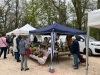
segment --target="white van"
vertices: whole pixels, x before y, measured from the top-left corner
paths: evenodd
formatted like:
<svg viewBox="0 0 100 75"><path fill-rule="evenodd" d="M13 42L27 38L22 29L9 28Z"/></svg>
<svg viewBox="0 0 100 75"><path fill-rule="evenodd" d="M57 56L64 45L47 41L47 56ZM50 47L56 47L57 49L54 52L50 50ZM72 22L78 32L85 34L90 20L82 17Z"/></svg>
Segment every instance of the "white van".
<svg viewBox="0 0 100 75"><path fill-rule="evenodd" d="M98 41L92 37L89 37L89 44L88 55L93 55L91 54L96 55L100 55L100 41ZM82 35L75 35L76 39L77 40L78 40L80 47L80 52L87 54L86 53L86 46L85 37ZM63 43L66 41L66 35L63 35L59 36L58 42L60 43L60 38ZM52 36L48 36L46 37L50 37ZM42 37L42 39L43 39L43 38Z"/></svg>
<svg viewBox="0 0 100 75"><path fill-rule="evenodd" d="M100 55L100 41L98 41L92 37L89 37L89 45L88 54L90 55L94 54L92 55ZM87 54L86 53L86 46L85 37L82 35L75 35L76 39L77 40L78 40L80 47L80 52ZM62 40L62 42L65 42L66 36L61 36L58 38Z"/></svg>
<svg viewBox="0 0 100 75"><path fill-rule="evenodd" d="M100 55L100 41L98 41L92 37L89 37L89 45L88 54L90 55L94 54L92 55ZM78 40L80 47L80 52L86 53L86 48L85 37L81 35L75 35L76 39L77 40Z"/></svg>

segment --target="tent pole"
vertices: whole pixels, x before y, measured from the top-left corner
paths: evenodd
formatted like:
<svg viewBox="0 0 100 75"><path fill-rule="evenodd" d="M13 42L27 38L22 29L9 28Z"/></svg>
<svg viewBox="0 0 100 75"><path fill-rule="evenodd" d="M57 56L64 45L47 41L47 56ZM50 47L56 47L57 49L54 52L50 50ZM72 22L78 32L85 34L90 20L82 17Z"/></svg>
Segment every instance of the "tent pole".
<svg viewBox="0 0 100 75"><path fill-rule="evenodd" d="M91 27L87 26L87 32L86 45L86 75L88 75L88 55L89 43L89 34L90 28Z"/></svg>
<svg viewBox="0 0 100 75"><path fill-rule="evenodd" d="M55 44L54 39L54 29L51 33L51 58L50 65L49 72L54 73L55 70L54 69L52 65L52 61L54 54L54 42Z"/></svg>

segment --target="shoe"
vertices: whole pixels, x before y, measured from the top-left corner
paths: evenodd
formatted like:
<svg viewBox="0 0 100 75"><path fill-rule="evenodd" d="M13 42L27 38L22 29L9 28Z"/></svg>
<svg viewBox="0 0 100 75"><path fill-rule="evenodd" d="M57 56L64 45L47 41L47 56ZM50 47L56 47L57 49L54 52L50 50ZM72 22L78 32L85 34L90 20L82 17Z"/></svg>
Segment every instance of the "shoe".
<svg viewBox="0 0 100 75"><path fill-rule="evenodd" d="M7 59L7 57L4 57L4 59Z"/></svg>
<svg viewBox="0 0 100 75"><path fill-rule="evenodd" d="M22 68L21 71L25 69L23 68Z"/></svg>
<svg viewBox="0 0 100 75"><path fill-rule="evenodd" d="M25 71L30 69L28 68L26 68Z"/></svg>
<svg viewBox="0 0 100 75"><path fill-rule="evenodd" d="M21 60L17 60L17 62L21 62Z"/></svg>
<svg viewBox="0 0 100 75"><path fill-rule="evenodd" d="M78 67L74 67L74 69L78 69Z"/></svg>
<svg viewBox="0 0 100 75"><path fill-rule="evenodd" d="M72 67L75 67L75 65L72 65Z"/></svg>

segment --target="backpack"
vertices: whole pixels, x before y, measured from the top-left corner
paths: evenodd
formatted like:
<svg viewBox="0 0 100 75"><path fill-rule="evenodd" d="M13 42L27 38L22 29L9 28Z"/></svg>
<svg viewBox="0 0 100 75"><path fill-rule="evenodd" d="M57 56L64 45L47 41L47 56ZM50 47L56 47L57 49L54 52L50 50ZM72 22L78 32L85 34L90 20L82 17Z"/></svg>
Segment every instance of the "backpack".
<svg viewBox="0 0 100 75"><path fill-rule="evenodd" d="M13 43L13 38L10 36L8 36L6 40L8 44L9 43Z"/></svg>

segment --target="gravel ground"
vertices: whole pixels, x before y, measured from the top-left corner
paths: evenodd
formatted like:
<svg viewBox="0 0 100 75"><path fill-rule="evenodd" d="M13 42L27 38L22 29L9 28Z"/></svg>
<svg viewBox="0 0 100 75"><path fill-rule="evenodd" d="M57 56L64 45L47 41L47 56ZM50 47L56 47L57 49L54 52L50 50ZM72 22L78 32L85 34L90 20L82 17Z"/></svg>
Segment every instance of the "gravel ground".
<svg viewBox="0 0 100 75"><path fill-rule="evenodd" d="M0 75L86 75L86 67L85 69L84 64L80 64L79 67L79 69L75 70L74 70L72 66L73 64L73 56L70 57L70 58L67 56L63 56L59 57L59 62L58 64L55 60L53 63L53 66L55 70L55 72L53 73L51 73L48 71L50 66L49 67L49 62L50 60L47 61L45 65L39 65L37 61L29 58L28 61L28 67L31 69L27 71L21 71L20 68L20 62L16 62L14 58L15 57L10 54L7 54L7 59L3 59L3 53L0 59ZM89 64L88 75L100 75L100 56L92 56L90 57L89 55ZM84 56L85 58L85 55Z"/></svg>

